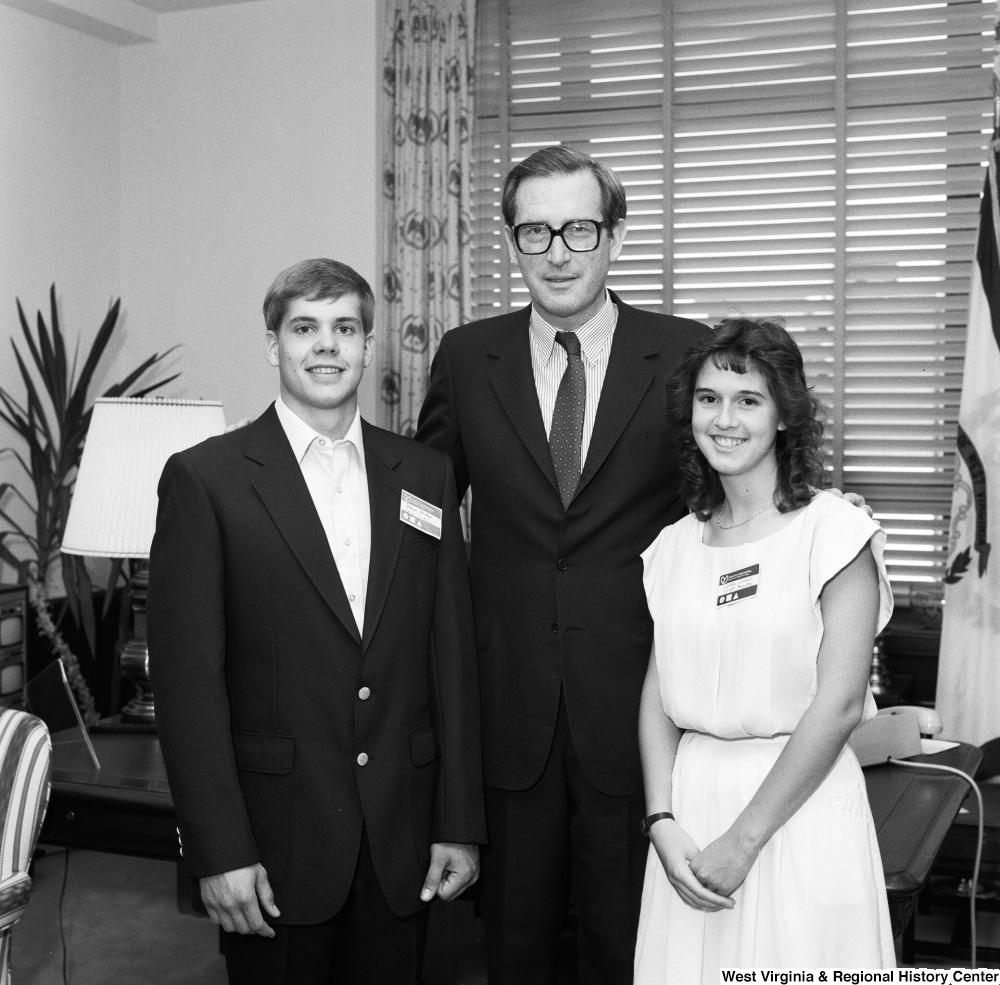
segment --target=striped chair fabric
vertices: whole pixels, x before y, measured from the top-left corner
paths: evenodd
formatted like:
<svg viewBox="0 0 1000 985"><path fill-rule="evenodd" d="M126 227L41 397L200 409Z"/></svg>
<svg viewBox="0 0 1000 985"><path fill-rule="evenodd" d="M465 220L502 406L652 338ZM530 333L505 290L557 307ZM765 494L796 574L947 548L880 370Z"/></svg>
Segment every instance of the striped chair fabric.
<svg viewBox="0 0 1000 985"><path fill-rule="evenodd" d="M41 720L23 711L5 709L0 712L0 878L0 985L10 985L10 953L12 928L27 907L31 886L28 868L43 822L48 801L50 785L51 744L48 729Z"/></svg>

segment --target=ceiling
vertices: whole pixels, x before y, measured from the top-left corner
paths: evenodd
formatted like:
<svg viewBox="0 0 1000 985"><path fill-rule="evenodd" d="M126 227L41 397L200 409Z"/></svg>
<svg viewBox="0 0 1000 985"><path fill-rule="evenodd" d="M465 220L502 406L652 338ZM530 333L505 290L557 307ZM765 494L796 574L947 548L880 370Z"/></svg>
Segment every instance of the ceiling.
<svg viewBox="0 0 1000 985"><path fill-rule="evenodd" d="M2 4L119 45L143 44L157 41L159 29L158 18L165 14L253 2L257 0L0 0Z"/></svg>
<svg viewBox="0 0 1000 985"><path fill-rule="evenodd" d="M166 13L225 5L235 3L257 2L254 0L133 0L131 1L156 13Z"/></svg>

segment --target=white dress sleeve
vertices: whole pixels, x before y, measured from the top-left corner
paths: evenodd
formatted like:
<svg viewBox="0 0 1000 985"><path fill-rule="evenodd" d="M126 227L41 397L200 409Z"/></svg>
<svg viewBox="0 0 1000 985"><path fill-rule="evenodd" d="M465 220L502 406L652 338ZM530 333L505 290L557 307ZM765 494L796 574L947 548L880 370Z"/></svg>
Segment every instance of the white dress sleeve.
<svg viewBox="0 0 1000 985"><path fill-rule="evenodd" d="M814 607L818 606L820 594L827 583L850 563L867 544L870 548L877 566L880 601L876 632L881 632L889 620L893 610L893 598L884 558L886 535L879 525L864 510L828 493L820 492L816 498L821 496L810 555L810 591Z"/></svg>

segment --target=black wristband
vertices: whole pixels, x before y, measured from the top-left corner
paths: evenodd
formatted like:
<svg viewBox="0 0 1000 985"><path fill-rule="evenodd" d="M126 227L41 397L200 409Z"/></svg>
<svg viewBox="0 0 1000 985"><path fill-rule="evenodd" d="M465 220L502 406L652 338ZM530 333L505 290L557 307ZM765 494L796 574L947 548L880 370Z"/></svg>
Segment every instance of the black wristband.
<svg viewBox="0 0 1000 985"><path fill-rule="evenodd" d="M642 819L641 824L641 828L643 836L648 837L650 827L658 821L665 819L674 819L674 815L669 812L660 812L648 816Z"/></svg>

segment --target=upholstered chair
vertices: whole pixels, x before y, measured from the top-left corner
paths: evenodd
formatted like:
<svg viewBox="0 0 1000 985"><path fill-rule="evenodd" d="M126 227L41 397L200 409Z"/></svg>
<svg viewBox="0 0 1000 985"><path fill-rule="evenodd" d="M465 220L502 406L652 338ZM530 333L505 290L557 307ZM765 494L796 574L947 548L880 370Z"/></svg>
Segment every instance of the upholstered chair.
<svg viewBox="0 0 1000 985"><path fill-rule="evenodd" d="M31 887L28 868L42 825L49 797L51 746L48 729L40 719L23 711L5 709L0 712L0 985L10 985L11 930L27 906Z"/></svg>

